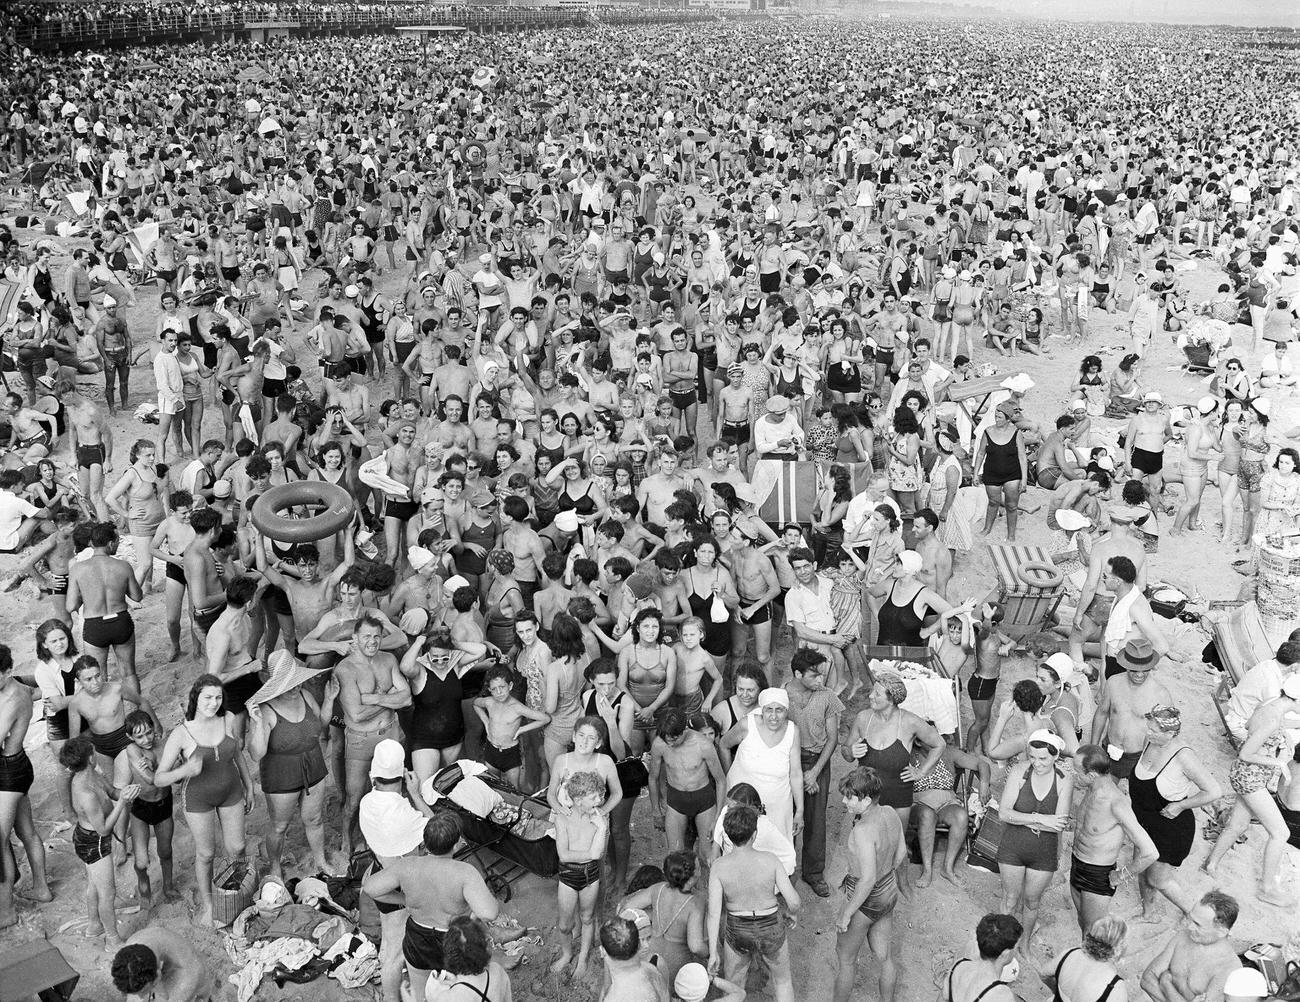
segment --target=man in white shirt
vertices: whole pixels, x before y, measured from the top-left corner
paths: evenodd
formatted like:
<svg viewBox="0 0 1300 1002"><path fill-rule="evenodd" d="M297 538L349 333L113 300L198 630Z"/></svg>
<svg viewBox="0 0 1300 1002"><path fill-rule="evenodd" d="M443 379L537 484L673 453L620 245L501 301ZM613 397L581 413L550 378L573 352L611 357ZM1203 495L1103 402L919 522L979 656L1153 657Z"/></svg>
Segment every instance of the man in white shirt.
<svg viewBox="0 0 1300 1002"><path fill-rule="evenodd" d="M422 845L426 822L433 813L421 796L415 774L404 770L404 750L399 742L388 738L376 745L369 773L374 788L360 800L358 821L362 837L375 856L377 868L382 868L393 859L417 853ZM383 1002L400 1002L403 958L402 948L407 912L399 892L392 899L376 900L381 922L380 968Z"/></svg>
<svg viewBox="0 0 1300 1002"><path fill-rule="evenodd" d="M789 553L789 562L797 583L786 594L784 605L787 618L795 637L796 645L816 649L825 655L832 665L824 681L826 688L833 692L839 692L845 660L843 650L852 642L852 638L838 633L836 617L830 604L833 582L816 574L813 552L805 548L796 548Z"/></svg>
<svg viewBox="0 0 1300 1002"><path fill-rule="evenodd" d="M0 474L0 552L14 553L26 546L43 522L35 517L41 511L15 492L22 482L21 473L16 470L6 470Z"/></svg>
<svg viewBox="0 0 1300 1002"><path fill-rule="evenodd" d="M790 400L780 394L768 398L766 405L767 413L754 424L754 445L756 457L760 459L795 460L804 440L804 433L797 420L790 410Z"/></svg>
<svg viewBox="0 0 1300 1002"><path fill-rule="evenodd" d="M1300 671L1300 629L1292 633L1289 639L1280 645L1274 658L1265 660L1247 671L1233 689L1225 713L1225 721L1230 733L1239 742L1245 740L1250 717L1261 704L1280 696L1283 680ZM1300 740L1300 721L1295 721L1296 727L1288 729L1292 746Z"/></svg>

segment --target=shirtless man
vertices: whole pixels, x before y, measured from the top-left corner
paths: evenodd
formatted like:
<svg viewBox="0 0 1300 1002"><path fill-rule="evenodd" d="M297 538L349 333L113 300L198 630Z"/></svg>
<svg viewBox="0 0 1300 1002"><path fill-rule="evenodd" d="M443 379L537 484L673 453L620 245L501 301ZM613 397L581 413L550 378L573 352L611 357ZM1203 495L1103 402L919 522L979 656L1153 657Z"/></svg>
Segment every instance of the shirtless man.
<svg viewBox="0 0 1300 1002"><path fill-rule="evenodd" d="M345 572L337 586L337 603L320 615L314 628L298 642L299 656L305 659L309 667L320 669L333 667L335 662L353 652L353 628L357 620L365 613L373 614L384 626L385 634L380 645L382 650L402 650L408 642L406 635L379 608L362 603L366 580L363 572L354 567Z"/></svg>
<svg viewBox="0 0 1300 1002"><path fill-rule="evenodd" d="M671 995L662 978L642 959L641 938L636 921L617 917L603 922L599 931L600 948L608 984L601 997L601 1002L612 1002L615 998L621 1002L669 1002Z"/></svg>
<svg viewBox="0 0 1300 1002"><path fill-rule="evenodd" d="M468 452L471 435L470 427L464 422L465 408L464 401L458 396L449 396L443 399L441 410L442 417L432 432L431 440L440 444L446 455L456 451L463 454Z"/></svg>
<svg viewBox="0 0 1300 1002"><path fill-rule="evenodd" d="M1144 481L1152 498L1158 498L1164 481L1162 477L1165 444L1173 438L1168 412L1163 410L1163 398L1158 391L1148 391L1143 398L1142 409L1131 417L1125 432L1125 445L1128 462L1134 473L1135 477Z"/></svg>
<svg viewBox="0 0 1300 1002"><path fill-rule="evenodd" d="M167 626L171 648L168 663L174 662L180 658L181 615L186 586L184 574L184 552L196 536L191 521L194 499L189 491L173 491L169 498L169 513L156 530L151 541L151 558L164 561L166 572L165 598Z"/></svg>
<svg viewBox="0 0 1300 1002"><path fill-rule="evenodd" d="M801 901L778 856L753 848L758 818L756 810L743 805L730 808L723 818L723 832L734 848L714 862L709 873L707 932L709 948L708 971L715 975L721 966L727 981L744 985L753 956L761 956L771 974L776 1002L795 1002L785 921L778 908L778 894L791 914L798 914Z"/></svg>
<svg viewBox="0 0 1300 1002"><path fill-rule="evenodd" d="M538 574L545 557L542 541L535 530L528 523L529 508L526 501L518 497L508 497L501 503L502 527L499 546L512 554L515 560L514 578L519 587L525 607L532 610L534 597L539 589Z"/></svg>
<svg viewBox="0 0 1300 1002"><path fill-rule="evenodd" d="M299 461L298 452L303 432L302 428L295 420L298 401L291 393L281 393L273 400L274 418L267 425L264 431L264 440L268 442L279 442L282 446L285 465L292 468L302 476L307 470ZM263 385L264 391L270 384L270 380Z"/></svg>
<svg viewBox="0 0 1300 1002"><path fill-rule="evenodd" d="M657 735L652 743L649 770L649 787L652 810L664 818L669 851L684 850L688 820L694 817L699 835L696 851L704 864L709 859L711 837L716 819L725 798L726 780L714 742L704 735L689 728L686 714L677 707L669 706L660 714Z"/></svg>
<svg viewBox="0 0 1300 1002"><path fill-rule="evenodd" d="M384 493L384 535L389 559L396 570L400 570L403 550L401 544L405 534L406 524L418 511L419 506L412 492L415 474L420 464L420 453L413 447L417 430L414 422L404 421L397 428L397 441L382 453L387 466L387 476L408 489L405 495Z"/></svg>
<svg viewBox="0 0 1300 1002"><path fill-rule="evenodd" d="M907 851L897 810L878 804L882 783L876 771L869 767L858 767L840 780L839 790L848 814L856 818L849 839L849 870L841 886L846 896L837 921L837 962L833 1002L847 1002L855 980L857 958L865 940L879 962L879 996L882 1002L893 1002L897 977L897 947L892 942L892 917L899 895L895 874L906 859Z"/></svg>
<svg viewBox="0 0 1300 1002"><path fill-rule="evenodd" d="M296 630L308 635L314 631L331 605L338 585L355 561L355 546L352 532L344 532L344 558L327 577L320 577L320 551L315 544L308 543L295 545L291 562L267 555L264 536L258 538L259 557L258 566L268 584L280 587L288 597Z"/></svg>
<svg viewBox="0 0 1300 1002"><path fill-rule="evenodd" d="M222 527L222 518L219 512L210 508L202 508L193 512L190 518L190 526L195 536L182 553L183 575L190 594L190 605L195 643L195 658L198 659L209 631L225 607L224 587L212 548Z"/></svg>
<svg viewBox="0 0 1300 1002"><path fill-rule="evenodd" d="M748 648L750 630L754 637L755 655L760 664L766 664L772 655L772 603L782 592L772 560L760 550L760 540L750 532L747 525L738 529L742 542L727 552L721 560L729 569L735 582L740 601L732 625L732 656L736 659L744 657Z"/></svg>
<svg viewBox="0 0 1300 1002"><path fill-rule="evenodd" d="M8 580L17 582L25 575L32 576L41 595L34 618L38 621L56 617L70 627L74 624L66 605L70 563L76 551L73 535L79 520L78 512L62 507L52 517L53 532L31 548Z"/></svg>
<svg viewBox="0 0 1300 1002"><path fill-rule="evenodd" d="M111 976L116 989L126 995L135 995L156 1002L207 1002L211 998L214 980L203 959L187 937L164 927L148 926L132 934L114 957L111 966Z"/></svg>
<svg viewBox="0 0 1300 1002"><path fill-rule="evenodd" d="M1134 659L1150 668L1158 658L1169 653L1169 644L1157 622L1148 600L1135 584L1136 570L1128 557L1117 556L1108 559L1102 584L1116 596L1103 632L1104 668L1099 679L1099 696L1103 696L1110 679L1126 670L1121 658Z"/></svg>
<svg viewBox="0 0 1300 1002"><path fill-rule="evenodd" d="M1070 892L1076 911L1081 934L1086 935L1093 923L1107 914L1120 877L1117 871L1117 861L1126 835L1134 844L1134 857L1130 868L1135 874L1144 871L1158 859L1159 853L1149 834L1140 825L1133 811L1128 795L1119 789L1111 757L1096 743L1081 746L1075 754L1075 784L1085 791L1076 815L1070 883Z"/></svg>
<svg viewBox="0 0 1300 1002"><path fill-rule="evenodd" d="M940 519L930 508L924 508L913 516L914 543L913 548L922 557L922 569L918 576L919 580L947 600L947 589L952 573L952 553L935 535Z"/></svg>
<svg viewBox="0 0 1300 1002"><path fill-rule="evenodd" d="M270 347L266 342L258 340L251 348L247 361L218 374L217 381L224 392L222 397L228 399L233 415L242 428L245 437L256 443L260 441L258 429L262 426L262 391L265 367L270 355Z"/></svg>
<svg viewBox="0 0 1300 1002"><path fill-rule="evenodd" d="M566 611L570 602L574 596L574 592L565 586L565 572L570 568L566 558L561 552L550 552L542 559L541 568L545 583L533 598L533 607L543 630L550 631L556 614Z"/></svg>
<svg viewBox="0 0 1300 1002"><path fill-rule="evenodd" d="M413 996L419 998L424 995L430 975L444 969L443 940L450 923L459 916L472 915L484 922L490 922L498 916L499 905L476 866L451 858L462 833L459 817L451 810L436 810L425 825L423 842L428 855L411 855L389 860L382 869L373 872L363 880L363 891L372 897L402 892L408 914L402 948Z"/></svg>
<svg viewBox="0 0 1300 1002"><path fill-rule="evenodd" d="M1223 1002L1224 985L1229 974L1241 966L1229 934L1238 916L1238 903L1234 898L1219 891L1210 891L1204 895L1188 915L1185 926L1174 933L1161 952L1144 971L1140 986L1154 1002Z"/></svg>
<svg viewBox="0 0 1300 1002"><path fill-rule="evenodd" d="M1132 773L1145 748L1147 736L1147 713L1157 706L1173 706L1174 702L1170 691L1162 682L1153 680L1150 673L1160 665L1160 657L1150 645L1142 641L1131 641L1121 649L1116 659L1123 672L1108 679L1101 692L1092 723L1090 742L1107 750L1113 762L1111 773L1116 780L1127 779Z"/></svg>
<svg viewBox="0 0 1300 1002"><path fill-rule="evenodd" d="M674 552L665 548L655 553L654 562L657 572L653 578L664 627L679 625L692 615L685 583L681 578L681 561Z"/></svg>
<svg viewBox="0 0 1300 1002"><path fill-rule="evenodd" d="M381 642L388 624L380 615L366 611L356 620L353 631L353 649L334 668L340 687L338 701L344 724L345 795L342 847L344 858L351 858L360 800L369 788L368 772L375 748L383 739L398 739L399 731L396 710L412 705L410 688L393 655L381 649ZM419 914L413 906L412 915Z"/></svg>
<svg viewBox="0 0 1300 1002"><path fill-rule="evenodd" d="M76 689L68 703L70 736L75 737L85 729L98 757L99 767L106 777L112 778L114 761L131 743L125 724L128 703L138 706L157 722L156 713L132 680L110 681L106 671L93 656L83 655L74 662Z"/></svg>
<svg viewBox="0 0 1300 1002"><path fill-rule="evenodd" d="M1140 591L1146 588L1146 554L1141 540L1133 529L1133 523L1142 511L1127 505L1113 505L1106 511L1111 524L1111 530L1095 542L1090 555L1087 573L1073 619L1069 642L1069 654L1077 665L1085 664L1085 645L1094 644L1101 640L1115 599L1114 592L1105 584L1105 573L1109 560L1117 555L1127 557L1137 570L1136 584Z"/></svg>
<svg viewBox="0 0 1300 1002"><path fill-rule="evenodd" d="M369 419L370 403L369 389L365 384L355 382L351 370L341 366L332 370L323 388L320 402L327 410L332 407L340 408L344 417L361 436L365 434ZM353 456L360 456L361 449L353 445Z"/></svg>
<svg viewBox="0 0 1300 1002"><path fill-rule="evenodd" d="M55 452L58 436L57 425L53 416L42 411L26 407L21 393L9 392L4 397L0 413L7 417L11 430L9 447L21 455L34 446L41 445L50 453Z"/></svg>
<svg viewBox="0 0 1300 1002"><path fill-rule="evenodd" d="M208 632L205 645L206 671L222 680L225 693L225 711L234 715L236 736L242 743L247 725L246 703L261 686L260 672L262 665L251 648L252 641L250 616L259 586L257 581L248 577L236 577L226 586L224 607Z"/></svg>
<svg viewBox="0 0 1300 1002"><path fill-rule="evenodd" d="M33 692L14 675L12 654L8 646L0 644L0 848L0 930L16 924L18 919L13 899L18 875L15 857L10 849L11 835L16 833L24 846L32 874L32 884L27 896L47 903L53 899L47 880L43 842L34 825L29 794L34 781L34 771L24 749L24 742L32 716Z"/></svg>
<svg viewBox="0 0 1300 1002"><path fill-rule="evenodd" d="M1086 473L1078 463L1072 446L1075 439L1075 418L1069 415L1063 415L1057 418L1055 430L1045 438L1039 448L1037 464L1038 470L1038 486L1054 491L1063 480L1071 481L1081 479Z"/></svg>
<svg viewBox="0 0 1300 1002"><path fill-rule="evenodd" d="M119 542L117 529L112 522L101 522L92 527L90 541L94 553L90 558L70 565L66 606L69 614L83 608L83 641L106 673L110 647L124 679L138 688L135 663L135 626L128 609L128 601L142 602L143 594L131 564L114 556Z"/></svg>
<svg viewBox="0 0 1300 1002"><path fill-rule="evenodd" d="M725 435L735 440L738 450L740 470L747 469L751 438L751 425L758 417L753 390L743 382L744 370L741 365L732 363L727 370L728 383L719 390L719 404L714 435L721 441Z"/></svg>
<svg viewBox="0 0 1300 1002"><path fill-rule="evenodd" d="M110 514L104 498L104 474L111 461L113 449L113 438L107 415L98 405L79 393L69 392L62 395L67 424L71 437L71 445L77 464L78 485L84 498L92 505L98 519L110 522Z"/></svg>
<svg viewBox="0 0 1300 1002"><path fill-rule="evenodd" d="M96 766L94 750L89 739L77 737L65 743L59 754L60 764L72 774L71 785L73 807L77 822L72 835L74 852L85 866L87 875L87 902L89 923L85 935L93 939L104 936L109 946L121 946L122 942L115 913L116 890L113 851L114 834L125 820L130 804L138 794L139 786L131 785L117 793Z"/></svg>
<svg viewBox="0 0 1300 1002"><path fill-rule="evenodd" d="M433 370L430 385L433 390L435 401L440 404L454 397L461 405L463 412L463 401L468 399L473 383L474 371L460 362L461 348L452 346L446 349L446 360Z"/></svg>
<svg viewBox="0 0 1300 1002"><path fill-rule="evenodd" d="M644 510L644 526L662 538L666 530L666 508L676 500L675 494L677 490L691 490L691 483L687 478L678 473L679 458L676 452L667 449L660 452L656 472L645 478L637 488L636 497L638 503Z"/></svg>
<svg viewBox="0 0 1300 1002"><path fill-rule="evenodd" d="M697 354L689 349L689 337L685 329L678 327L671 331L672 349L663 356L663 363L665 386L677 415L678 434L688 435L695 438L698 392L697 385L699 378L699 359Z"/></svg>

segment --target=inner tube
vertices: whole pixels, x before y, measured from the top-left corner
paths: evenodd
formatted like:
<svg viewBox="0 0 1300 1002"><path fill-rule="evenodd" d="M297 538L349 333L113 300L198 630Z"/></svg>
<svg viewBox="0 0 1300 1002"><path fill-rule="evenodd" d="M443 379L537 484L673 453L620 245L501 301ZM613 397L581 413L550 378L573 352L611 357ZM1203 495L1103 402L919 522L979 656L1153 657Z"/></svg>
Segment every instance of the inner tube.
<svg viewBox="0 0 1300 1002"><path fill-rule="evenodd" d="M270 488L254 502L251 517L254 526L264 535L277 542L294 544L314 542L328 537L346 528L352 520L356 510L355 501L349 492L341 486L313 480L305 480ZM307 518L288 518L278 513L299 506L325 509Z"/></svg>
<svg viewBox="0 0 1300 1002"><path fill-rule="evenodd" d="M1031 587L1043 589L1052 589L1058 587L1064 581L1064 574L1053 564L1035 561L1025 563L1017 568L1016 574L1020 581Z"/></svg>

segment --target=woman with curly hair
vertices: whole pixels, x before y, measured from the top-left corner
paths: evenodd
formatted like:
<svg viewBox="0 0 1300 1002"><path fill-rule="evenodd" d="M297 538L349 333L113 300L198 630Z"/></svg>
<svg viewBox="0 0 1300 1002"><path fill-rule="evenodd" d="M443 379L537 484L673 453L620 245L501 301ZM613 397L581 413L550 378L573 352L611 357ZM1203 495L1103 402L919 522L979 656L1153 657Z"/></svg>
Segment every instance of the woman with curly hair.
<svg viewBox="0 0 1300 1002"><path fill-rule="evenodd" d="M900 406L893 412L892 431L888 438L888 458L887 473L890 492L900 509L901 516L906 520L916 509L917 495L924 482L924 476L920 461L920 426L916 411L907 406Z"/></svg>

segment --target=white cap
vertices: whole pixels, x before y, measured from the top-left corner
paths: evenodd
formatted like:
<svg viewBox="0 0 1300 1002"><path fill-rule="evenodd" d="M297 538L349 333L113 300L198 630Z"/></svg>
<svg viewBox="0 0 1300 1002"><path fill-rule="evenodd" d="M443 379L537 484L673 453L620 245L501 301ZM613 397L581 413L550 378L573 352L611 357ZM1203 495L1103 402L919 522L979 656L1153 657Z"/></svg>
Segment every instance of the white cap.
<svg viewBox="0 0 1300 1002"><path fill-rule="evenodd" d="M916 574L921 571L923 564L923 560L919 553L913 550L903 550L898 555L897 559L906 574Z"/></svg>
<svg viewBox="0 0 1300 1002"><path fill-rule="evenodd" d="M1075 669L1074 662L1068 654L1063 652L1056 652L1045 659L1042 663L1053 671L1059 680L1068 680L1073 676Z"/></svg>
<svg viewBox="0 0 1300 1002"><path fill-rule="evenodd" d="M376 745L372 758L369 775L373 779L398 779L404 775L405 767L405 754L401 744L394 739L385 739Z"/></svg>
<svg viewBox="0 0 1300 1002"><path fill-rule="evenodd" d="M449 595L453 593L458 589L464 587L469 587L469 583L467 579L460 575L454 575L444 580L443 585L444 589Z"/></svg>
<svg viewBox="0 0 1300 1002"><path fill-rule="evenodd" d="M770 705L780 705L788 710L789 706L789 698L785 689L776 687L770 687L765 689L760 693L757 703L760 709Z"/></svg>
<svg viewBox="0 0 1300 1002"><path fill-rule="evenodd" d="M579 528L579 520L575 511L570 510L559 512L554 519L554 523L559 530L563 532L570 533L577 532Z"/></svg>
<svg viewBox="0 0 1300 1002"><path fill-rule="evenodd" d="M425 568L430 563L436 559L434 554L429 550L423 547L415 546L409 548L407 553L408 561L414 571L418 572Z"/></svg>
<svg viewBox="0 0 1300 1002"><path fill-rule="evenodd" d="M707 996L711 981L706 969L702 964L692 962L684 965L679 969L673 984L673 992L681 1002L701 1002Z"/></svg>
<svg viewBox="0 0 1300 1002"><path fill-rule="evenodd" d="M1206 395L1199 399L1197 405L1197 409L1202 416L1213 414L1218 409L1218 400L1212 396Z"/></svg>
<svg viewBox="0 0 1300 1002"><path fill-rule="evenodd" d="M1153 390L1145 393L1142 399L1143 403L1154 402L1163 403L1163 399L1162 395L1159 391Z"/></svg>
<svg viewBox="0 0 1300 1002"><path fill-rule="evenodd" d="M1060 737L1050 730L1044 729L1040 729L1031 733L1027 740L1028 744L1039 743L1044 743L1053 747L1058 754L1063 750L1064 744Z"/></svg>
<svg viewBox="0 0 1300 1002"><path fill-rule="evenodd" d="M1225 982L1223 992L1225 996L1241 998L1266 998L1269 994L1268 981L1264 974L1256 968L1250 967L1241 967L1231 972Z"/></svg>
<svg viewBox="0 0 1300 1002"><path fill-rule="evenodd" d="M1260 415L1268 417L1271 411L1271 400L1261 397L1250 401L1250 406Z"/></svg>
<svg viewBox="0 0 1300 1002"><path fill-rule="evenodd" d="M359 288L353 284L349 284L344 291L345 297L350 298L355 298L359 297Z"/></svg>

